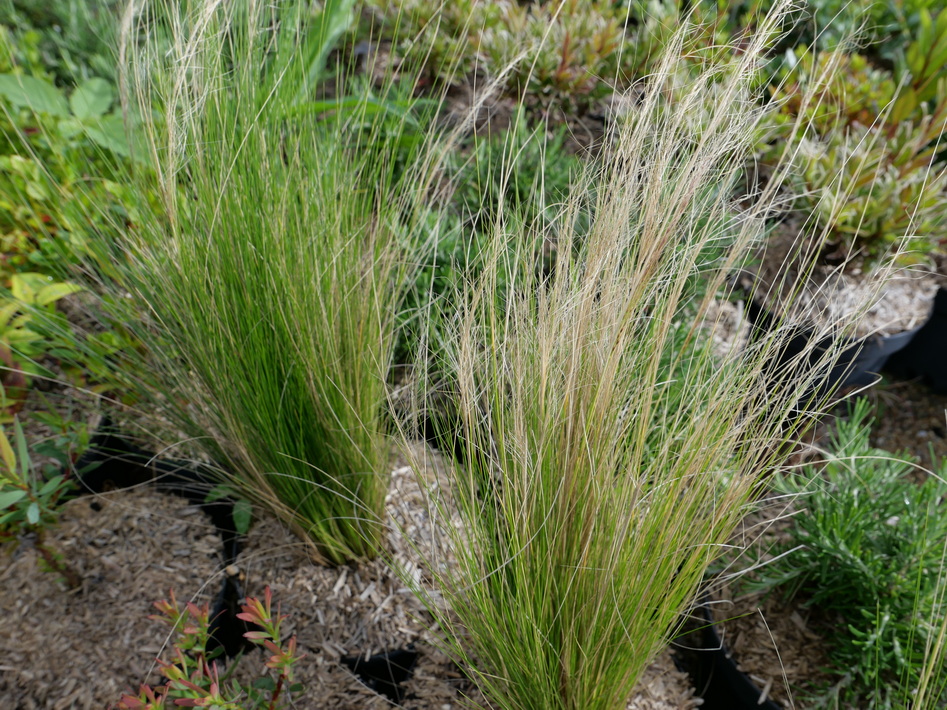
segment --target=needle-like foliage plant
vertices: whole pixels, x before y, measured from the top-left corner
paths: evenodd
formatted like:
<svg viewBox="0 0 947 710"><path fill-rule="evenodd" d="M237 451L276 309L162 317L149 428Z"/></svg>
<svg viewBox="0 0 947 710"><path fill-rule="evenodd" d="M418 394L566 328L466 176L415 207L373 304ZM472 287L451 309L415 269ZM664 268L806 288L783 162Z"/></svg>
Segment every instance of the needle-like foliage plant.
<svg viewBox="0 0 947 710"><path fill-rule="evenodd" d="M946 701L942 680L947 668L938 646L943 644L944 594L943 571L947 522L943 516L943 501L947 493L943 461L919 484L909 476L918 465L912 456L874 449L868 444L871 422L867 399L858 400L847 421L840 420L824 466L807 466L796 475L778 476L773 485L779 493L796 498L799 511L785 541L774 547L772 561L760 567L755 588L780 591L787 597L799 597L802 604L843 618L828 639L840 681L826 694L843 703L866 708L900 707L907 695L916 695L917 707L937 707ZM921 703L921 689L927 694L927 704Z"/></svg>

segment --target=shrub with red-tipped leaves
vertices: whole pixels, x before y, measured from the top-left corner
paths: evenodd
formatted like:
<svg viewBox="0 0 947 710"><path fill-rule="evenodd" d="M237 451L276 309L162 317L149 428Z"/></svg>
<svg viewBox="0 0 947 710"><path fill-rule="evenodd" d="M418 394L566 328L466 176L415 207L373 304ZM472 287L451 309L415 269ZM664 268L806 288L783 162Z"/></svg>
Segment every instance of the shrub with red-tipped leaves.
<svg viewBox="0 0 947 710"><path fill-rule="evenodd" d="M249 687L243 687L235 682L228 682L236 664L234 663L221 680L216 659L223 649L207 653L211 622L209 607L187 602L182 608L171 589L170 599L154 603L160 613L149 617L168 624L180 634L175 642L172 661L157 659L160 674L166 679L166 683L156 688L142 684L137 695L124 694L112 710L157 710L173 707L201 707L219 710L276 710L285 706L286 697L301 691L301 687L293 684L292 667L303 656L297 655L296 638L292 637L283 644L280 632L281 623L287 617L272 613L272 592L267 586L263 601L248 596L237 617L259 628L244 634L248 640L263 647L272 654L265 664L268 672Z"/></svg>

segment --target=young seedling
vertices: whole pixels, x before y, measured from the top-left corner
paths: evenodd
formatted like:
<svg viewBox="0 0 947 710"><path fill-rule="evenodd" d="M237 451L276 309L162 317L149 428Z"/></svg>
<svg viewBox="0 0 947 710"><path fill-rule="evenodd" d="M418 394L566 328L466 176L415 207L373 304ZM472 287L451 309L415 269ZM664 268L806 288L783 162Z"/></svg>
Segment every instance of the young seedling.
<svg viewBox="0 0 947 710"><path fill-rule="evenodd" d="M285 616L272 613L272 590L266 586L263 602L250 596L246 599L238 618L258 628L243 635L253 643L263 647L272 654L265 663L268 672L247 688L235 682L227 683L235 668L235 663L221 679L216 659L223 649L212 652L206 650L210 635L210 613L208 605L199 606L190 601L181 606L171 589L169 599L153 603L160 613L149 617L167 624L180 635L175 642L171 661L158 660L159 672L167 682L156 688L142 684L137 695L124 694L119 702L112 706L115 710L156 710L173 707L203 707L218 710L275 710L286 707L292 696L301 692L302 686L293 683L293 666L304 656L298 655L295 636L283 643L280 628Z"/></svg>

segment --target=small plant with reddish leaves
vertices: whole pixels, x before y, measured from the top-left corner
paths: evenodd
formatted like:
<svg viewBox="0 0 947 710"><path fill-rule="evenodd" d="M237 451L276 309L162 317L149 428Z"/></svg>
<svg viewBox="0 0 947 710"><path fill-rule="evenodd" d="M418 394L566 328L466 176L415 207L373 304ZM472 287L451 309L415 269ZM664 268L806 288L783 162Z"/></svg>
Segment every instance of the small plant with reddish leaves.
<svg viewBox="0 0 947 710"><path fill-rule="evenodd" d="M209 607L187 602L182 608L171 590L169 599L154 603L160 613L149 617L168 624L181 634L174 645L173 659L169 661L158 659L159 672L167 681L156 689L142 683L137 696L125 694L113 708L117 710L159 710L172 707L199 707L217 710L275 710L286 707L287 698L302 691L301 685L293 684L293 665L303 657L298 655L295 636L283 644L279 627L286 617L272 613L272 592L267 586L263 601L249 596L241 607L242 612L236 617L257 628L244 634L251 642L264 648L272 654L265 663L268 673L247 687L228 681L236 663L221 678L216 660L220 651L207 651L211 623Z"/></svg>

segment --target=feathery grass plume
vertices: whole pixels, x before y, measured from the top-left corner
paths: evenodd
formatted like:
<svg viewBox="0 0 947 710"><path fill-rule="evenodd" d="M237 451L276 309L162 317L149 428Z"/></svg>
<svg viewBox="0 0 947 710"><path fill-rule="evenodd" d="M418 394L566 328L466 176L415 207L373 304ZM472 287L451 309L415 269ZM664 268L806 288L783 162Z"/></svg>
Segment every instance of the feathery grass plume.
<svg viewBox="0 0 947 710"><path fill-rule="evenodd" d="M459 314L441 320L454 329L438 344L448 373L458 422L441 433L462 440L464 454L452 466L452 506L438 511L457 560L430 560L430 569L447 603L429 598L450 650L467 663L492 707L515 709L613 710L623 708L639 675L675 632L680 616L692 602L707 565L722 551L768 467L779 461L780 446L799 424L793 414L818 408L813 396L800 403L800 392L814 392L815 370L801 369L794 381L774 379L771 363L785 337L780 331L741 354L737 345L726 358L715 357L710 338L700 325L729 270L745 260L775 199L776 180L742 213L734 211L731 196L762 110L751 89L760 58L788 6L783 2L726 66L706 66L696 75L682 68L681 49L687 28L674 37L658 69L629 101L628 113L615 129L613 155L576 187L558 219L556 260L548 279L537 268L528 227L499 208L481 274L458 296Z"/></svg>
<svg viewBox="0 0 947 710"><path fill-rule="evenodd" d="M412 258L438 226L421 206L436 160L413 160L412 151L435 157L414 101L389 77L380 90L365 84L356 94L343 94L352 84L338 76L339 97L319 100L314 91L328 75L327 55L353 18L353 1L329 3L318 13L308 3L204 0L166 2L132 2L123 20L121 56L127 111L141 117L143 138L138 146L155 172L133 177L137 216L124 248L123 287L147 321L137 331L149 352L152 380L171 419L235 474L242 493L273 508L315 544L318 555L331 564L375 555L380 539L379 516L387 489L386 383L403 289L411 276Z"/></svg>

